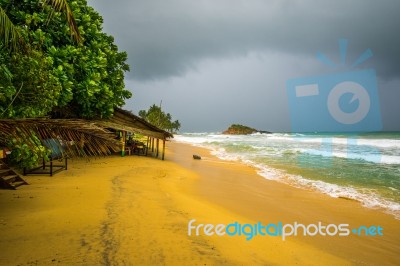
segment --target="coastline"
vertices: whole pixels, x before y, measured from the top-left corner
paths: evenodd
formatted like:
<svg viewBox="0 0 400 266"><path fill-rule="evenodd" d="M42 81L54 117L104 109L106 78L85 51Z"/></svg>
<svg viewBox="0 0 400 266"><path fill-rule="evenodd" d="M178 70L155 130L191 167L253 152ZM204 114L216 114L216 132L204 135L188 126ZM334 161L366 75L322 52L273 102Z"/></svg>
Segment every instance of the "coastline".
<svg viewBox="0 0 400 266"><path fill-rule="evenodd" d="M303 265L344 265L349 264L376 265L394 265L398 262L400 250L400 222L389 215L362 207L358 202L335 198L268 180L258 175L253 168L239 163L225 162L211 155L209 150L171 141L167 145L166 161L134 156L120 157L116 156L87 160L73 160L68 170L51 177L45 176L27 176L30 186L24 186L15 191L0 191L0 246L2 253L0 264L11 265L59 263L59 265L76 264L118 264L213 265L273 264L280 265L298 264ZM296 221L306 224L319 222L328 223L347 223L353 226L368 225L381 225L384 229L384 236L378 237L355 236L341 237L291 237L284 241L275 237L255 237L247 242L244 237L187 236L188 221L195 218L198 223L231 223L237 221L241 223L278 222L290 223ZM192 160L193 153L208 157L203 160Z"/></svg>

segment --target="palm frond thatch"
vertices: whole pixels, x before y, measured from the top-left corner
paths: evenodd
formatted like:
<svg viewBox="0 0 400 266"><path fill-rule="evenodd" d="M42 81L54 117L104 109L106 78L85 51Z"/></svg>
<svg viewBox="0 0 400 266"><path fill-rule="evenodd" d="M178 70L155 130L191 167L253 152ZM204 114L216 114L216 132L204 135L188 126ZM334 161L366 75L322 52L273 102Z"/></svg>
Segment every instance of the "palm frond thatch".
<svg viewBox="0 0 400 266"><path fill-rule="evenodd" d="M13 139L18 144L23 144L27 145L33 149L37 148L36 135L43 144L46 139L58 140L59 145L64 149L66 154L70 157L78 157L107 155L120 150L120 143L114 139L114 134L102 128L97 126L91 122L84 120L60 119L34 118L29 118L25 119L0 119L0 143L6 143Z"/></svg>
<svg viewBox="0 0 400 266"><path fill-rule="evenodd" d="M107 126L107 124L117 124L126 126L132 128L125 130L135 132L160 139L173 138L173 134L155 126L144 119L140 117L135 115L131 112L117 107L115 107L113 117L109 119L95 122L101 126ZM120 130L124 130L126 129L111 126L111 128L116 128Z"/></svg>
<svg viewBox="0 0 400 266"><path fill-rule="evenodd" d="M79 43L82 41L80 33L73 14L68 4L67 0L45 0L44 2L49 5L56 11L63 12L66 16L67 21L70 29L71 35L74 40ZM51 13L50 18L52 15Z"/></svg>
<svg viewBox="0 0 400 266"><path fill-rule="evenodd" d="M18 43L21 39L19 33L17 29L3 9L0 6L0 38L3 43L5 47L9 47L12 50L16 50Z"/></svg>

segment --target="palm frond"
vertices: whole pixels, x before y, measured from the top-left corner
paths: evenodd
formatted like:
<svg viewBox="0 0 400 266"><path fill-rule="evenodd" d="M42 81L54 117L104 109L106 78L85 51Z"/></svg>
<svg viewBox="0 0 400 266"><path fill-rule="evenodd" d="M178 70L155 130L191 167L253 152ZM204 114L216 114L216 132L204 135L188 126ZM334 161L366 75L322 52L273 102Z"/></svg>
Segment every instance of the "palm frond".
<svg viewBox="0 0 400 266"><path fill-rule="evenodd" d="M12 50L16 50L18 45L18 43L21 39L19 33L17 29L3 9L0 6L0 37L2 41L4 44L4 46L9 48Z"/></svg>
<svg viewBox="0 0 400 266"><path fill-rule="evenodd" d="M77 42L80 43L82 40L80 33L73 14L68 4L67 0L45 0L44 2L49 5L56 11L63 12L66 16L67 21L69 26L72 38Z"/></svg>
<svg viewBox="0 0 400 266"><path fill-rule="evenodd" d="M86 120L72 119L59 119L37 118L28 118L24 119L0 119L0 143L6 144L11 141L16 145L28 145L32 150L38 147L37 137L43 143L49 139L56 140L69 157L79 157L107 155L120 150L120 142L116 140L114 134L96 125L92 122Z"/></svg>

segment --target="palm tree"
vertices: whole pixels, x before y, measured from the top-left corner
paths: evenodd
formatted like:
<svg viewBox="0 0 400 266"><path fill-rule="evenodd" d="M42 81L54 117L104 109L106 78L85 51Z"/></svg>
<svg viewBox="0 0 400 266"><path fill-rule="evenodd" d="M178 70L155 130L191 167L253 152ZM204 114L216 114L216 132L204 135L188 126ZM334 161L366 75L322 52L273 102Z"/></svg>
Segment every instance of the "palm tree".
<svg viewBox="0 0 400 266"><path fill-rule="evenodd" d="M63 12L66 16L67 22L70 28L71 35L73 39L77 42L81 42L81 37L75 20L72 12L68 4L67 0L45 0L45 4L46 4L50 5L53 9L55 11Z"/></svg>
<svg viewBox="0 0 400 266"><path fill-rule="evenodd" d="M78 154L75 149L68 149L68 154L72 156L105 155L118 150L119 143L114 140L114 135L106 131L102 128L92 125L86 122L65 120L59 121L48 119L32 118L34 119L4 119L0 121L0 143L4 144L9 143L10 139L14 139L17 141L16 146L26 145L33 150L37 149L40 145L35 142L35 136L41 136L44 132L48 138L52 138L63 137L64 140L69 140L77 143L82 140L85 140L85 146L88 150ZM16 51L24 46L24 41L18 29L10 19L4 9L0 7L0 45L10 49L10 51ZM54 12L62 12L65 16L71 32L71 37L79 44L82 40L77 25L72 12L68 4L67 0L39 0L37 1L53 8L49 16L49 20L53 16Z"/></svg>
<svg viewBox="0 0 400 266"><path fill-rule="evenodd" d="M19 33L17 29L13 23L11 21L3 9L0 6L0 36L5 46L7 46L13 50L16 50L18 42L19 42L20 38Z"/></svg>
<svg viewBox="0 0 400 266"><path fill-rule="evenodd" d="M6 47L8 47L12 50L18 49L19 45L22 41L20 35L16 26L12 22L9 18L5 11L0 7L0 39ZM44 4L46 4L52 7L54 12L56 11L64 13L66 16L67 22L70 28L71 36L76 42L80 43L82 40L75 20L72 12L68 4L67 0L44 0ZM52 15L50 13L50 18Z"/></svg>

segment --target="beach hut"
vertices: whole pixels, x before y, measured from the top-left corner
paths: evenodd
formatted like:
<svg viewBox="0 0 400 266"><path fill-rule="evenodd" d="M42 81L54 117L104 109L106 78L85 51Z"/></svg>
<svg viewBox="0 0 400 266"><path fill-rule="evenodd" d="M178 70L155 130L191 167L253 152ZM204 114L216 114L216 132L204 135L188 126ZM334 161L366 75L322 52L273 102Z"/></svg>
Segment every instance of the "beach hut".
<svg viewBox="0 0 400 266"><path fill-rule="evenodd" d="M119 108L115 108L114 113L112 117L108 119L96 120L92 121L97 125L106 128L117 130L122 132L121 141L121 152L124 156L127 132L131 132L141 134L148 137L147 138L146 144L147 148L146 150L145 148L146 156L149 151L158 159L160 152L160 141L162 141L161 159L164 160L165 156L165 147L167 139L174 138L172 134L155 126L143 119L135 115L131 112Z"/></svg>
<svg viewBox="0 0 400 266"><path fill-rule="evenodd" d="M15 144L21 146L25 145L31 149L35 149L40 145L44 145L51 151L50 158L50 163L48 166L43 158L43 165L34 169L24 169L25 174L47 174L54 175L58 170L67 170L67 158L93 156L102 156L111 154L117 152L121 152L123 156L125 151L126 132L138 133L147 136L146 150L146 155L150 151L153 156L158 158L160 153L160 139L162 142L162 148L161 159L164 160L165 156L165 148L166 140L173 137L172 134L153 125L128 111L116 107L113 117L106 119L95 119L89 120L64 117L65 118L49 118L0 119L0 146L6 146L11 141ZM110 129L122 132L122 137L120 141L117 140L115 134ZM53 159L63 159L64 164L60 165L53 164Z"/></svg>
<svg viewBox="0 0 400 266"><path fill-rule="evenodd" d="M43 161L39 167L29 168L24 167L24 174L47 174L52 175L59 171L67 169L67 159L74 157L99 156L111 154L119 151L119 143L115 138L113 133L97 125L90 121L81 119L62 119L40 118L27 118L23 119L0 119L0 146L6 147L9 145L16 147L24 147L29 150L41 150L40 146L45 146L51 152L47 156L49 160L49 165L44 158L37 158ZM65 162L62 164L53 164L53 160L59 160Z"/></svg>

